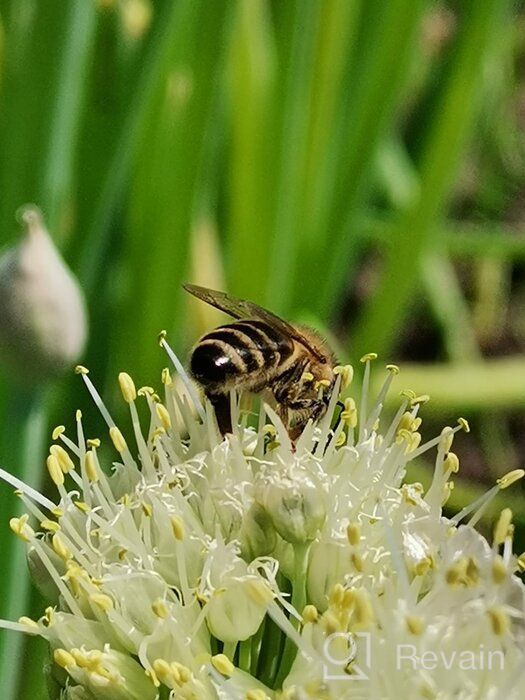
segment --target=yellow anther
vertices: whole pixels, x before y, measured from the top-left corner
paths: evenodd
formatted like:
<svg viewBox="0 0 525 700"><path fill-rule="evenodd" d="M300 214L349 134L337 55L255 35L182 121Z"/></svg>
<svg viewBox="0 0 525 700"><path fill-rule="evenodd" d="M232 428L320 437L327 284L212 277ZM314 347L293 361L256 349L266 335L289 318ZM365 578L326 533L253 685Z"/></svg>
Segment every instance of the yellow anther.
<svg viewBox="0 0 525 700"><path fill-rule="evenodd" d="M114 605L113 601L110 596L102 593L97 593L89 595L89 600L106 613L113 609Z"/></svg>
<svg viewBox="0 0 525 700"><path fill-rule="evenodd" d="M470 556L467 561L466 574L466 583L470 586L476 586L479 581L480 571L478 566L475 560Z"/></svg>
<svg viewBox="0 0 525 700"><path fill-rule="evenodd" d="M337 616L333 614L329 609L323 615L321 619L321 624L327 635L329 635L339 631L341 631L341 624Z"/></svg>
<svg viewBox="0 0 525 700"><path fill-rule="evenodd" d="M123 549L120 549L117 556L118 556L119 561L124 561L128 551L126 548L121 548Z"/></svg>
<svg viewBox="0 0 525 700"><path fill-rule="evenodd" d="M60 486L64 484L64 474L61 468L58 459L52 454L47 457L46 462L47 467L51 478L55 485Z"/></svg>
<svg viewBox="0 0 525 700"><path fill-rule="evenodd" d="M172 670L169 663L163 659L160 658L153 661L152 667L153 671L161 682L169 687L173 687L176 682L176 678L174 678Z"/></svg>
<svg viewBox="0 0 525 700"><path fill-rule="evenodd" d="M82 512L86 514L90 512L90 507L85 502L77 500L78 501L73 501L74 506Z"/></svg>
<svg viewBox="0 0 525 700"><path fill-rule="evenodd" d="M267 694L261 689L251 689L253 690L249 690L246 694L246 700L269 700L269 698Z"/></svg>
<svg viewBox="0 0 525 700"><path fill-rule="evenodd" d="M397 375L400 373L400 369L398 365L392 364L387 364L386 367L387 371L391 372L393 375Z"/></svg>
<svg viewBox="0 0 525 700"><path fill-rule="evenodd" d="M433 563L431 557L426 557L418 562L411 568L415 576L424 576L429 570L432 566Z"/></svg>
<svg viewBox="0 0 525 700"><path fill-rule="evenodd" d="M164 600L158 599L152 603L151 607L153 612L158 618L163 619L167 619L169 616L169 610Z"/></svg>
<svg viewBox="0 0 525 700"><path fill-rule="evenodd" d="M177 515L173 515L170 519L173 534L177 540L182 541L185 536L185 532L184 523L181 517Z"/></svg>
<svg viewBox="0 0 525 700"><path fill-rule="evenodd" d="M62 648L54 649L53 657L56 664L60 667L65 669L75 667L77 664L75 659L73 655Z"/></svg>
<svg viewBox="0 0 525 700"><path fill-rule="evenodd" d="M461 417L457 420L458 423L464 431L465 433L469 433L470 431L470 427L468 422L465 418Z"/></svg>
<svg viewBox="0 0 525 700"><path fill-rule="evenodd" d="M448 452L448 453L443 463L443 468L444 472L456 473L459 472L459 459L457 455L452 452Z"/></svg>
<svg viewBox="0 0 525 700"><path fill-rule="evenodd" d="M99 480L99 475L94 452L90 450L86 452L85 459L85 469L88 480L92 483L97 483Z"/></svg>
<svg viewBox="0 0 525 700"><path fill-rule="evenodd" d="M413 390L407 389L400 391L400 396L406 398L410 401L411 401L416 398L416 394Z"/></svg>
<svg viewBox="0 0 525 700"><path fill-rule="evenodd" d="M121 372L118 377L120 388L124 399L126 403L131 403L135 400L137 395L135 385L130 375L124 372Z"/></svg>
<svg viewBox="0 0 525 700"><path fill-rule="evenodd" d="M150 386L143 386L138 389L137 394L139 396L153 396L155 392L154 388Z"/></svg>
<svg viewBox="0 0 525 700"><path fill-rule="evenodd" d="M508 536L512 536L513 532L512 520L513 514L511 508L504 508L501 512L500 516L494 528L494 542L495 546L503 544L505 540Z"/></svg>
<svg viewBox="0 0 525 700"><path fill-rule="evenodd" d="M224 654L217 654L211 657L211 662L215 669L224 676L231 677L235 671L235 667L228 657Z"/></svg>
<svg viewBox="0 0 525 700"><path fill-rule="evenodd" d="M521 469L516 469L509 472L505 475L497 480L497 483L500 489L506 489L517 481L523 478L525 474L525 470Z"/></svg>
<svg viewBox="0 0 525 700"><path fill-rule="evenodd" d="M406 619L406 623L408 631L413 635L418 636L424 631L425 627L424 621L421 617L413 615L407 615Z"/></svg>
<svg viewBox="0 0 525 700"><path fill-rule="evenodd" d="M350 558L354 568L359 572L362 572L364 569L364 561L362 555L357 552L352 552Z"/></svg>
<svg viewBox="0 0 525 700"><path fill-rule="evenodd" d="M455 487L455 485L453 481L447 481L443 486L442 499L441 504L444 506L450 497L452 491Z"/></svg>
<svg viewBox="0 0 525 700"><path fill-rule="evenodd" d="M75 469L75 465L67 452L64 448L59 445L52 445L50 448L50 452L58 461L58 463L63 473L66 474Z"/></svg>
<svg viewBox="0 0 525 700"><path fill-rule="evenodd" d="M314 375L310 372L307 371L302 374L301 381L304 383L312 382L314 379Z"/></svg>
<svg viewBox="0 0 525 700"><path fill-rule="evenodd" d="M153 509L151 505L145 502L141 502L141 507L143 512L146 517L151 518L153 514Z"/></svg>
<svg viewBox="0 0 525 700"><path fill-rule="evenodd" d="M101 443L100 439L96 438L91 438L93 439L87 439L87 443L88 447L95 449L97 449L100 447Z"/></svg>
<svg viewBox="0 0 525 700"><path fill-rule="evenodd" d="M40 630L40 628L37 622L31 618L26 616L21 616L18 620L19 624L21 624L31 629L36 631Z"/></svg>
<svg viewBox="0 0 525 700"><path fill-rule="evenodd" d="M302 614L302 619L304 624L309 623L313 623L317 622L319 615L317 608L313 605L309 604L304 607Z"/></svg>
<svg viewBox="0 0 525 700"><path fill-rule="evenodd" d="M350 545L355 546L359 544L361 535L361 528L360 524L356 522L353 522L348 524L346 532L348 541Z"/></svg>
<svg viewBox="0 0 525 700"><path fill-rule="evenodd" d="M327 379L322 379L317 381L314 385L314 389L317 391L322 388L329 388L331 384L331 382Z"/></svg>
<svg viewBox="0 0 525 700"><path fill-rule="evenodd" d="M53 515L57 518L61 518L64 514L64 513L63 509L59 507L56 507L51 510L52 515Z"/></svg>
<svg viewBox="0 0 525 700"><path fill-rule="evenodd" d="M56 427L55 428L52 433L52 438L53 440L57 440L65 431L65 426L61 425L60 425Z"/></svg>
<svg viewBox="0 0 525 700"><path fill-rule="evenodd" d="M414 418L410 412L406 411L401 417L397 429L400 430L405 430L412 431L414 423Z"/></svg>
<svg viewBox="0 0 525 700"><path fill-rule="evenodd" d="M345 590L342 606L345 610L353 610L355 603L355 589L349 588Z"/></svg>
<svg viewBox="0 0 525 700"><path fill-rule="evenodd" d="M336 439L335 443L335 447L341 447L346 444L347 436L346 434L343 430L338 436Z"/></svg>
<svg viewBox="0 0 525 700"><path fill-rule="evenodd" d="M85 367L81 365L77 365L74 370L76 374L83 375L87 375L89 372L89 370Z"/></svg>
<svg viewBox="0 0 525 700"><path fill-rule="evenodd" d="M166 431L170 430L172 426L170 414L164 405L158 402L155 407L156 412L157 416L163 427Z"/></svg>
<svg viewBox="0 0 525 700"><path fill-rule="evenodd" d="M345 589L340 583L336 583L333 587L330 593L329 597L329 601L330 605L338 606L342 604L344 597L344 593Z"/></svg>
<svg viewBox="0 0 525 700"><path fill-rule="evenodd" d="M419 395L412 398L411 400L411 404L415 406L416 404L422 405L430 401L430 396L426 394L422 394L424 395Z"/></svg>
<svg viewBox="0 0 525 700"><path fill-rule="evenodd" d="M55 533L59 531L60 529L60 525L55 521L54 521L46 519L42 521L41 521L40 525L43 530L47 530L47 531Z"/></svg>
<svg viewBox="0 0 525 700"><path fill-rule="evenodd" d="M117 451L121 454L126 450L127 446L126 442L121 432L118 427L112 426L109 430L109 434L114 446Z"/></svg>
<svg viewBox="0 0 525 700"><path fill-rule="evenodd" d="M454 586L458 584L463 583L465 578L468 564L468 560L464 557L462 557L452 564L449 568L445 573L445 579L448 585Z"/></svg>
<svg viewBox="0 0 525 700"><path fill-rule="evenodd" d="M407 447L404 454L408 454L416 450L420 443L422 438L421 433L417 432L413 432L410 437L408 441Z"/></svg>
<svg viewBox="0 0 525 700"><path fill-rule="evenodd" d="M341 389L346 389L351 383L353 379L354 374L354 370L352 365L349 364L341 366L336 366L334 369L334 375L341 375Z"/></svg>
<svg viewBox="0 0 525 700"><path fill-rule="evenodd" d="M178 674L179 682L183 684L188 682L191 678L192 674L189 668L179 662L175 661L171 663L171 667L174 673L176 672Z"/></svg>
<svg viewBox="0 0 525 700"><path fill-rule="evenodd" d="M507 567L503 559L499 554L494 559L492 563L492 578L496 584L500 584L507 580L508 574Z"/></svg>
<svg viewBox="0 0 525 700"><path fill-rule="evenodd" d="M405 428L402 428L397 431L396 436L396 443L400 445L405 441L409 447L412 438L413 433L409 430Z"/></svg>
<svg viewBox="0 0 525 700"><path fill-rule="evenodd" d="M505 635L508 631L510 626L509 619L508 615L503 609L499 608L488 609L487 612L488 616L491 623L493 633L497 636L501 636Z"/></svg>
<svg viewBox="0 0 525 700"><path fill-rule="evenodd" d="M133 502L129 493L125 493L119 500L120 504L121 502L125 507L129 507L133 504L131 503Z"/></svg>
<svg viewBox="0 0 525 700"><path fill-rule="evenodd" d="M67 561L72 559L72 553L66 545L61 536L57 533L55 533L52 538L52 545L55 552L62 560Z"/></svg>
<svg viewBox="0 0 525 700"><path fill-rule="evenodd" d="M355 602L354 615L356 624L361 628L367 628L374 620L374 615L369 593L363 589L359 589L355 591Z"/></svg>
<svg viewBox="0 0 525 700"><path fill-rule="evenodd" d="M364 355L360 358L360 362L363 363L369 362L377 359L378 355L375 353L371 352Z"/></svg>
<svg viewBox="0 0 525 700"><path fill-rule="evenodd" d="M410 484L403 484L401 487L401 491L403 498L405 502L411 505L419 505L421 500L421 496L423 492L423 486L418 482Z"/></svg>
<svg viewBox="0 0 525 700"><path fill-rule="evenodd" d="M154 442L164 435L166 434L166 430L162 427L157 427L153 432L151 437L151 441Z"/></svg>
<svg viewBox="0 0 525 700"><path fill-rule="evenodd" d="M353 429L357 426L357 421L358 417L356 405L355 400L350 397L344 400L344 409L341 413L341 420L349 427Z"/></svg>
<svg viewBox="0 0 525 700"><path fill-rule="evenodd" d="M440 451L446 454L450 451L453 442L454 436L453 430L450 426L446 426L441 432L441 436L439 446Z"/></svg>
<svg viewBox="0 0 525 700"><path fill-rule="evenodd" d="M161 378L162 382L165 386L170 387L173 385L173 380L170 372L168 368L164 368L161 374Z"/></svg>
<svg viewBox="0 0 525 700"><path fill-rule="evenodd" d="M158 335L158 341L161 347L167 336L167 331L162 329Z"/></svg>
<svg viewBox="0 0 525 700"><path fill-rule="evenodd" d="M273 600L273 593L269 586L262 580L249 580L246 584L246 588L252 599L258 604L262 606L265 606Z"/></svg>
<svg viewBox="0 0 525 700"><path fill-rule="evenodd" d="M517 559L517 565L518 569L521 573L525 572L525 553L524 551Z"/></svg>
<svg viewBox="0 0 525 700"><path fill-rule="evenodd" d="M80 409L77 409L75 415L76 421L79 422L82 420L82 413Z"/></svg>

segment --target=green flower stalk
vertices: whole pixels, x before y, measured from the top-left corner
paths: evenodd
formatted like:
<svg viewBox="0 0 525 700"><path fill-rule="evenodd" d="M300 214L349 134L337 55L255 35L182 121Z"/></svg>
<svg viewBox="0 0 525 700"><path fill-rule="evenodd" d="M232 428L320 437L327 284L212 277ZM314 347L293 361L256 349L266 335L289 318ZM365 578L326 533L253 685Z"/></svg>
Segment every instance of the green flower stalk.
<svg viewBox="0 0 525 700"><path fill-rule="evenodd" d="M522 469L507 474L485 496L449 520L441 512L460 462L451 449L456 431L469 429L464 419L422 445L420 407L429 398L406 392L392 421L383 417L382 405L397 367L388 365L384 387L375 400L367 395L372 354L363 358L365 368L361 399L346 398L342 412L336 407L342 386L352 380L351 367L341 368L327 414L318 424L309 423L294 446L273 408L264 405L255 430L232 395L233 434L221 438L211 406L202 402L162 335L161 340L187 389L181 395L167 370L163 371L163 399L150 386L137 390L127 373L118 377L123 397L129 406L133 447L116 425L83 367L77 369L107 424L115 460L109 470L98 439L86 439L80 412L75 436L69 436L62 425L55 429L46 465L58 492L51 500L3 470L0 475L16 489L28 512L11 520L11 528L25 542L32 576L51 604L39 620L1 621L4 628L41 636L49 643L53 661L51 671L60 697L68 700L183 699L307 700L348 698L520 698L524 665L525 589L517 573L525 562L512 552L512 513L505 509L496 525L492 545L473 528L491 497L524 476ZM430 450L435 452L435 471L430 489L404 482L407 463ZM140 400L149 408L148 425L141 425L136 405Z"/></svg>

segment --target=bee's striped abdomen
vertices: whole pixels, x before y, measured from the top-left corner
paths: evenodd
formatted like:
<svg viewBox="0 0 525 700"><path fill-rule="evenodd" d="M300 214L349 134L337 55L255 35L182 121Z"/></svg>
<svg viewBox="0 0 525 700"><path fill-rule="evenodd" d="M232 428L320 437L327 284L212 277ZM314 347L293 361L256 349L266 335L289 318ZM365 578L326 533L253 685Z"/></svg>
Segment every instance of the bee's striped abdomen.
<svg viewBox="0 0 525 700"><path fill-rule="evenodd" d="M203 336L195 348L191 358L191 373L204 386L222 385L229 380L251 376L256 377L274 369L285 359L290 356L293 350L293 342L264 322L247 320L222 326Z"/></svg>

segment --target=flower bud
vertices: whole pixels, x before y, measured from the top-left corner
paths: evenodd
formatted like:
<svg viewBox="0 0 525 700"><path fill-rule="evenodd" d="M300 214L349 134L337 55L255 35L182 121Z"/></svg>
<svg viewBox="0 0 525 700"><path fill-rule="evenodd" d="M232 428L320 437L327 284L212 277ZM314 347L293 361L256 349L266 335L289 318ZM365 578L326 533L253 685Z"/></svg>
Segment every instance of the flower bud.
<svg viewBox="0 0 525 700"><path fill-rule="evenodd" d="M243 519L241 529L239 533L239 539L241 546L241 554L246 561L251 561L260 556L268 555L274 550L276 543L276 533L273 527L272 522L268 514L260 504L254 502L249 509Z"/></svg>
<svg viewBox="0 0 525 700"><path fill-rule="evenodd" d="M87 324L84 298L78 283L61 258L42 222L38 209L28 207L21 213L26 229L26 235L19 243L5 252L0 258L0 359L17 377L26 382L56 376L75 363L82 351L86 340Z"/></svg>
<svg viewBox="0 0 525 700"><path fill-rule="evenodd" d="M222 641L229 642L248 639L258 630L264 618L266 611L266 607L260 600L256 600L251 592L250 584L254 584L252 579L246 577L238 582L228 582L227 586L214 592L207 607L207 623L212 634Z"/></svg>
<svg viewBox="0 0 525 700"><path fill-rule="evenodd" d="M326 512L325 493L319 485L315 483L311 476L304 471L298 471L291 476L273 476L267 479L263 477L258 485L256 497L258 501L268 513L276 530L284 540L293 544L302 544L315 539L326 518Z"/></svg>

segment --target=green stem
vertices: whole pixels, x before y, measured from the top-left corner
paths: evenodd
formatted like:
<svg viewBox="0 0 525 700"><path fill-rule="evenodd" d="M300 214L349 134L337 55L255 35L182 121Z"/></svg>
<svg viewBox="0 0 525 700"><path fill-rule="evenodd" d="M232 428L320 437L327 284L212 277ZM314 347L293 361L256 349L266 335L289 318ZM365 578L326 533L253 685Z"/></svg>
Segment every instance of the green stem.
<svg viewBox="0 0 525 700"><path fill-rule="evenodd" d="M311 542L308 542L294 546L294 577L291 604L300 615L306 605L306 582L308 566L309 553ZM289 674L297 653L297 649L292 640L287 639L285 643L284 651L280 665L278 665L276 678L274 687L281 687L283 682ZM298 620L292 617L291 622L295 628L299 626Z"/></svg>
<svg viewBox="0 0 525 700"><path fill-rule="evenodd" d="M266 616L256 633L251 637L251 655L250 672L252 676L257 677L257 669L259 660L262 653L262 642L267 625L270 618Z"/></svg>
<svg viewBox="0 0 525 700"><path fill-rule="evenodd" d="M271 687L278 667L278 660L281 656L284 645L284 637L280 629L272 619L267 617L264 633L261 644L257 668L257 677L266 685Z"/></svg>
<svg viewBox="0 0 525 700"><path fill-rule="evenodd" d="M236 641L234 642L224 642L223 653L224 654L233 662L235 655L237 647L238 642Z"/></svg>
<svg viewBox="0 0 525 700"><path fill-rule="evenodd" d="M43 472L42 468L44 439L47 422L48 401L46 391L42 389L31 392L25 392L17 387L12 387L10 414L6 418L6 428L12 437L3 444L16 444L16 448L6 457L5 466L27 483L38 489L41 485ZM25 549L20 543L16 542L8 530L0 536L2 546L4 563L8 565L2 574L1 597L1 616L7 619L15 620L25 614L30 614L29 605L31 590L30 581L25 561ZM19 661L24 655L26 641L22 635L13 633L5 633L0 648L0 677L2 681L2 699L11 700L28 696L21 692L23 681L23 674L17 674L15 669L20 668ZM6 507L1 511L12 516L20 512L19 504L2 494L2 502ZM38 693L32 688L30 697L37 697Z"/></svg>
<svg viewBox="0 0 525 700"><path fill-rule="evenodd" d="M243 671L250 672L251 662L251 653L252 649L251 644L251 639L240 641L239 650L239 661L238 665Z"/></svg>

